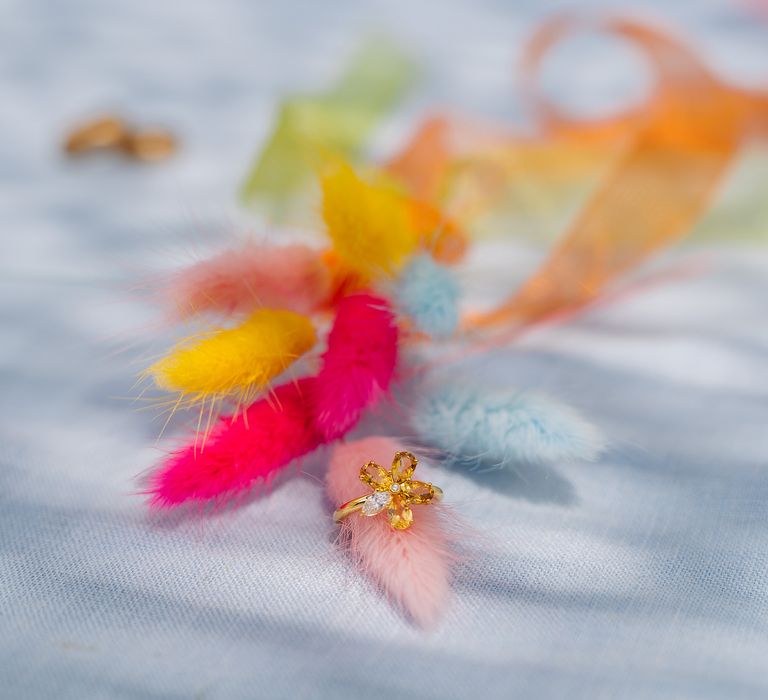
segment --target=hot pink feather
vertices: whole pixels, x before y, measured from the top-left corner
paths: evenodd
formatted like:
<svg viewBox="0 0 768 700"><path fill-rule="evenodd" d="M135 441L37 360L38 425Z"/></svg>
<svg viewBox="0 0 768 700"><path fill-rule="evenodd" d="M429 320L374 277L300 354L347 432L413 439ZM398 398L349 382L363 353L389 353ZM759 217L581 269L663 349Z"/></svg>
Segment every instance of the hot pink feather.
<svg viewBox="0 0 768 700"><path fill-rule="evenodd" d="M183 317L206 311L226 313L246 313L261 307L281 308L307 314L325 302L329 295L331 287L330 274L319 253L306 245L296 244L281 246L272 246L249 241L239 247L227 250L207 260L201 261L175 274L167 287L166 294L177 313Z"/></svg>
<svg viewBox="0 0 768 700"><path fill-rule="evenodd" d="M390 386L394 373L397 359L398 331L393 313L387 301L369 294L356 294L342 299L338 305L336 318L328 339L328 345L316 384L315 410L318 429L327 441L341 437L357 423L365 409L373 405Z"/></svg>
<svg viewBox="0 0 768 700"><path fill-rule="evenodd" d="M437 621L449 598L451 565L455 561L442 504L434 503L429 505L414 507L414 522L409 529L402 531L393 530L384 515L368 517L355 513L342 522L342 540L360 564L362 570L384 589L394 602L405 610L418 625L429 628ZM371 437L340 445L334 449L326 481L327 493L334 504L340 504L366 493L366 488L358 478L360 466L372 459L388 468L394 455L401 447L390 438Z"/></svg>
<svg viewBox="0 0 768 700"><path fill-rule="evenodd" d="M312 378L279 386L270 395L255 402L247 409L234 417L229 416L220 418L204 441L199 436L196 441L172 453L150 479L151 505L158 508L170 508L188 501L204 501L243 494L256 484L268 482L283 467L319 446L320 438L314 426L307 399L312 392Z"/></svg>

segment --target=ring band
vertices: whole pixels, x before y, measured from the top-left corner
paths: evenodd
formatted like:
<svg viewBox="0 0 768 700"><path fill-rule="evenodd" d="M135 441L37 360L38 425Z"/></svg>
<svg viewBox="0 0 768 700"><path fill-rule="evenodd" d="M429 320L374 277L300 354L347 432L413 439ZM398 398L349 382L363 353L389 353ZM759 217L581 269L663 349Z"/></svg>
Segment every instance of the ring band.
<svg viewBox="0 0 768 700"><path fill-rule="evenodd" d="M345 518L355 512L362 509L365 502L369 499L370 495L366 496L363 496L353 499L342 505L333 512L333 519L335 523L339 523ZM432 485L434 492L433 500L438 501L442 500L443 496L443 491L439 487Z"/></svg>
<svg viewBox="0 0 768 700"><path fill-rule="evenodd" d="M375 462L369 461L360 469L360 480L372 488L372 493L355 498L339 506L333 513L333 521L338 524L353 513L360 511L363 516L371 517L385 511L392 529L404 530L411 526L413 519L412 504L426 504L443 499L443 491L438 487L430 483L413 480L412 476L419 460L410 452L401 451L395 454L391 469L387 470Z"/></svg>

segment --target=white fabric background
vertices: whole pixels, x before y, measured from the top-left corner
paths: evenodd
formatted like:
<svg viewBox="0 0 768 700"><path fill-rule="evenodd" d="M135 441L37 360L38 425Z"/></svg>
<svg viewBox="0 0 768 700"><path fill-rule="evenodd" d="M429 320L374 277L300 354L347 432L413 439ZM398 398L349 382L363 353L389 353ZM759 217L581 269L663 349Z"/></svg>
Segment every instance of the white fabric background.
<svg viewBox="0 0 768 700"><path fill-rule="evenodd" d="M707 274L662 284L463 366L473 381L543 389L579 407L607 432L613 446L600 462L507 473L428 473L446 490L448 501L484 533L455 579L455 597L440 627L427 635L413 628L339 554L319 481L323 455L261 500L209 520L150 518L134 479L157 459L159 422L126 399L142 360L169 340L150 301L130 288L146 272L180 262L237 219L233 193L270 121L276 95L315 87L332 77L367 26L391 32L413 47L431 68L430 88L380 134L382 148L393 142L431 100L507 119L516 112L509 79L519 43L541 16L566 4L483 1L249 2L187 3L8 0L0 3L0 692L2 698L499 698L764 698L768 692L768 373L767 254L758 249L709 250ZM109 106L180 129L185 148L174 162L151 169L105 159L71 164L57 154L59 135L75 119ZM768 77L767 29L739 12L736 3L686 1L647 8L692 35L723 72L751 82ZM608 86L610 95L633 96L618 63L584 52L585 72L559 86L566 101L579 102L579 85ZM509 285L531 265L526 250L480 255L467 279Z"/></svg>

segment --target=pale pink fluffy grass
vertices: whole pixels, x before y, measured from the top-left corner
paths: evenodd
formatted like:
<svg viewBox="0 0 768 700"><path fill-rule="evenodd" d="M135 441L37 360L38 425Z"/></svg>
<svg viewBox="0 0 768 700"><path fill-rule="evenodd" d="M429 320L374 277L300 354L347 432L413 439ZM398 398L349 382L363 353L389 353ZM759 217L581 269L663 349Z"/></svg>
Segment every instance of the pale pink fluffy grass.
<svg viewBox="0 0 768 700"><path fill-rule="evenodd" d="M300 313L308 313L325 303L331 288L330 274L317 251L305 245L299 244L272 246L252 241L248 241L238 247L230 248L209 259L198 262L174 274L166 289L167 298L174 311L181 317L187 317L201 312L212 311L228 314L249 312L260 307L288 309Z"/></svg>
<svg viewBox="0 0 768 700"><path fill-rule="evenodd" d="M426 628L435 625L449 598L451 568L455 558L443 508L438 502L414 507L414 523L407 531L392 530L384 513L369 518L356 513L343 520L340 539L359 563L362 570L386 592L393 602L403 609L420 626ZM358 478L360 467L371 459L386 467L390 465L394 454L401 448L393 439L382 437L370 437L361 440L339 445L333 451L326 482L327 494L334 504L340 504L365 493L367 488Z"/></svg>

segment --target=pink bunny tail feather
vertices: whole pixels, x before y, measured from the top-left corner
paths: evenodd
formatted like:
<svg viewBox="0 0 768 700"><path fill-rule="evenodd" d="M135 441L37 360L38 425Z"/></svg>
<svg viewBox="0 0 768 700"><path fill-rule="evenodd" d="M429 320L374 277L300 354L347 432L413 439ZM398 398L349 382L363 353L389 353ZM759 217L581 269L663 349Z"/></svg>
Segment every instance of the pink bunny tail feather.
<svg viewBox="0 0 768 700"><path fill-rule="evenodd" d="M162 509L175 507L189 501L204 501L246 494L254 484L267 482L292 461L315 449L321 443L308 408L307 396L312 393L312 378L279 386L269 395L253 403L248 409L234 416L221 417L205 439L198 435L197 441L172 453L150 479L150 502L153 507Z"/></svg>
<svg viewBox="0 0 768 700"><path fill-rule="evenodd" d="M382 394L389 389L394 373L397 359L398 331L393 313L387 301L369 294L355 294L339 301L336 318L328 338L328 346L323 358L323 365L316 382L315 410L318 429L328 442L341 437L355 425L366 408L374 404Z"/></svg>
<svg viewBox="0 0 768 700"><path fill-rule="evenodd" d="M449 598L451 567L456 558L451 549L451 540L439 502L424 506L415 506L414 522L409 529L401 531L393 530L384 516L366 517L356 512L342 521L342 539L352 556L358 560L361 568L370 578L380 585L395 603L407 612L420 627L427 628L435 625ZM332 455L326 482L328 497L337 505L366 493L366 487L358 480L359 468L372 459L388 468L394 455L400 448L392 439L383 437L371 437L337 446Z"/></svg>
<svg viewBox="0 0 768 700"><path fill-rule="evenodd" d="M301 313L309 313L325 302L330 292L331 285L330 274L318 252L305 245L270 246L249 241L238 248L231 248L207 260L203 260L175 274L168 285L166 294L178 316L185 317L207 311L212 311L226 314L247 313L262 307L286 309Z"/></svg>

